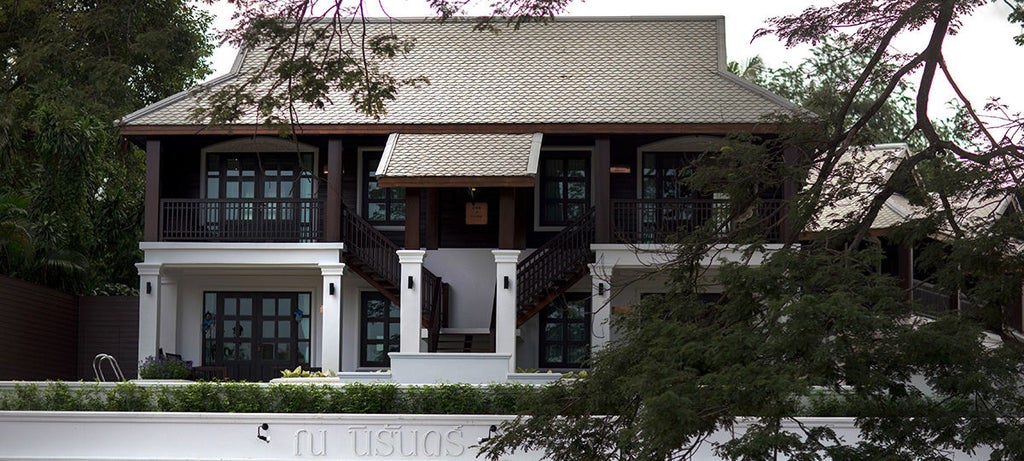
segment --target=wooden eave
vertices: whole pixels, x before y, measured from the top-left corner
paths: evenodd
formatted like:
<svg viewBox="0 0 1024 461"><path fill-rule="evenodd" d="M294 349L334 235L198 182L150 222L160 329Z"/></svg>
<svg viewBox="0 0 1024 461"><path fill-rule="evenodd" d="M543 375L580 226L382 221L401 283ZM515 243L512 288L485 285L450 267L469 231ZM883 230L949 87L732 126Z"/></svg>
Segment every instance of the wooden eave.
<svg viewBox="0 0 1024 461"><path fill-rule="evenodd" d="M716 134L736 133L771 134L779 132L779 125L766 123L705 123L701 124L679 123L654 124L610 123L578 124L564 123L537 124L382 124L294 125L294 132L299 135L388 135L392 133L426 134L493 133L517 133L540 132L548 134ZM236 125L218 126L196 125L127 125L120 129L121 136L225 135L278 135L281 131L275 127L259 125Z"/></svg>
<svg viewBox="0 0 1024 461"><path fill-rule="evenodd" d="M499 177L477 176L414 177L410 176L379 176L376 181L380 187L420 187L431 188L454 187L534 187L535 179L530 176L521 176L513 177L505 176Z"/></svg>

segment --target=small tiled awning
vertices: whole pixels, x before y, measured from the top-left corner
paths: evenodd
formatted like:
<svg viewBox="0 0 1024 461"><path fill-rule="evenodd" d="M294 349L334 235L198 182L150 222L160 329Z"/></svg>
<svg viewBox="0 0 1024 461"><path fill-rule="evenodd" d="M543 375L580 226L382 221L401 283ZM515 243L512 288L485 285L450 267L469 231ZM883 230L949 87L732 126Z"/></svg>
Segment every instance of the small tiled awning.
<svg viewBox="0 0 1024 461"><path fill-rule="evenodd" d="M542 139L542 133L510 134L395 134L389 136L382 159L376 172L378 184L384 187L533 187L537 173L539 153Z"/></svg>

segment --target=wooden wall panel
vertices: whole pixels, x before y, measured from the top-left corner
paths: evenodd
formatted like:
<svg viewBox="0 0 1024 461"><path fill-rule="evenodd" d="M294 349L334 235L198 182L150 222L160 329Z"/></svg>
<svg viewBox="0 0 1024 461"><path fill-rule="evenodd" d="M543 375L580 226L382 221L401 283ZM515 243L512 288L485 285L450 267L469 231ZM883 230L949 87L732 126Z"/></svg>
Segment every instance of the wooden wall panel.
<svg viewBox="0 0 1024 461"><path fill-rule="evenodd" d="M0 366L0 380L38 380L55 379L72 380L77 379L78 312L77 297L16 279L0 276Z"/></svg>
<svg viewBox="0 0 1024 461"><path fill-rule="evenodd" d="M91 380L95 378L91 363L97 354L104 353L114 356L126 377L131 379L136 377L138 365L138 343L139 301L138 297L122 296L83 296L79 302L78 373L80 379ZM110 368L104 367L104 374L110 379Z"/></svg>

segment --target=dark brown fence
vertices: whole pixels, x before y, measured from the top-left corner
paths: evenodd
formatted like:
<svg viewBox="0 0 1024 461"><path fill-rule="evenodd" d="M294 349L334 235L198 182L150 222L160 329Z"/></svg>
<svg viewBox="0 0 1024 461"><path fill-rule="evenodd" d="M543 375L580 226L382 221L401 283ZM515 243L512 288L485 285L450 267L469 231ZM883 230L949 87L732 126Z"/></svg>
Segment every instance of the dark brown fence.
<svg viewBox="0 0 1024 461"><path fill-rule="evenodd" d="M73 380L78 378L77 366L78 332L78 297L16 279L0 276L0 355L0 380L34 380L57 379Z"/></svg>
<svg viewBox="0 0 1024 461"><path fill-rule="evenodd" d="M126 377L131 379L137 376L138 358L138 342L139 298L134 296L82 296L79 301L78 371L79 379L90 380L95 379L91 363L98 353L110 354L115 357ZM104 368L104 373L108 378L112 374L109 368Z"/></svg>
<svg viewBox="0 0 1024 461"><path fill-rule="evenodd" d="M0 275L0 376L0 380L93 380L92 359L99 353L111 354L117 359L126 377L133 378L137 373L138 327L138 297L76 296ZM112 374L106 369L107 377Z"/></svg>

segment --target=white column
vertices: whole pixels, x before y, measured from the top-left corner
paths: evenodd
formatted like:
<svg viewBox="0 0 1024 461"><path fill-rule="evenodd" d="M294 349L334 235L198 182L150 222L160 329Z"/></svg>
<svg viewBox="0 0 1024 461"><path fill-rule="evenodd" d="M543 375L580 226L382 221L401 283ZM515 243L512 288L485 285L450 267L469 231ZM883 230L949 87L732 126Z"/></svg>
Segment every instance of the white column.
<svg viewBox="0 0 1024 461"><path fill-rule="evenodd" d="M591 312L591 352L596 353L605 347L610 339L610 319L612 307L611 302L612 295L611 284L613 269L612 265L589 264L592 283Z"/></svg>
<svg viewBox="0 0 1024 461"><path fill-rule="evenodd" d="M164 274L160 277L159 302L159 347L166 353L172 353L181 354L182 352L178 346L177 341L178 311L178 281L174 278Z"/></svg>
<svg viewBox="0 0 1024 461"><path fill-rule="evenodd" d="M139 294L139 326L138 349L138 359L140 363L150 356L156 357L159 346L160 279L161 264L143 263L136 264L140 279Z"/></svg>
<svg viewBox="0 0 1024 461"><path fill-rule="evenodd" d="M401 276L399 281L400 303L400 353L416 353L421 352L421 331L422 325L421 302L421 282L423 261L425 257L425 250L398 250L397 252L401 266Z"/></svg>
<svg viewBox="0 0 1024 461"><path fill-rule="evenodd" d="M326 370L341 371L341 351L342 337L341 333L342 325L341 319L342 313L342 280L345 264L339 263L335 264L319 264L323 280L322 287L322 312L321 317L322 321L321 344L321 369Z"/></svg>
<svg viewBox="0 0 1024 461"><path fill-rule="evenodd" d="M521 250L492 250L495 259L496 269L496 278L495 347L495 352L501 354L512 354L509 363L509 373L515 372L516 360L515 350L516 346L516 314L517 264Z"/></svg>

